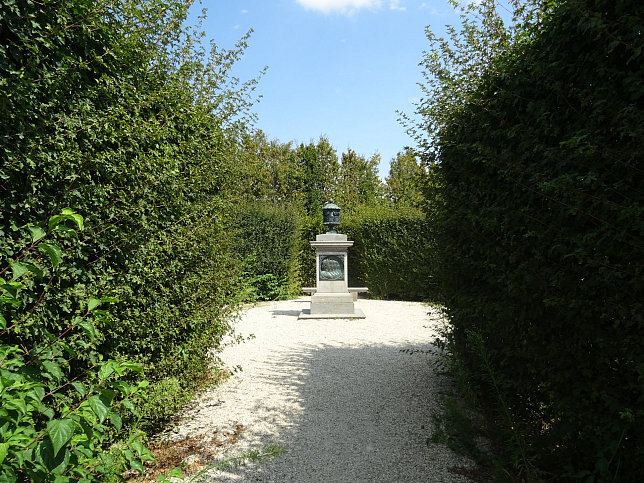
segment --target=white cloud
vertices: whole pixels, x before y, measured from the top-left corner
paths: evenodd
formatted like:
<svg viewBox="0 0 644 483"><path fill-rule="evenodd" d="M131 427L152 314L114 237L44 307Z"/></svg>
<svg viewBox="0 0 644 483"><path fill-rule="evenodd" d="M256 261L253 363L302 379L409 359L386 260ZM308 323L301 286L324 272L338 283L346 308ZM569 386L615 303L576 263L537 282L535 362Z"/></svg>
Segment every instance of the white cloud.
<svg viewBox="0 0 644 483"><path fill-rule="evenodd" d="M365 8L375 9L380 8L382 4L382 0L296 0L299 5L312 10L317 10L326 13L336 12L348 14L354 13L359 10ZM398 1L392 0L391 3L399 3Z"/></svg>
<svg viewBox="0 0 644 483"><path fill-rule="evenodd" d="M429 10L429 14L432 15L440 16L445 14L447 12L442 12L437 9L433 6L430 5L425 2L424 2L420 4L420 9L427 10Z"/></svg>
<svg viewBox="0 0 644 483"><path fill-rule="evenodd" d="M402 1L403 0L390 0L389 5L390 10L402 11L406 11L406 7L405 7L401 5Z"/></svg>

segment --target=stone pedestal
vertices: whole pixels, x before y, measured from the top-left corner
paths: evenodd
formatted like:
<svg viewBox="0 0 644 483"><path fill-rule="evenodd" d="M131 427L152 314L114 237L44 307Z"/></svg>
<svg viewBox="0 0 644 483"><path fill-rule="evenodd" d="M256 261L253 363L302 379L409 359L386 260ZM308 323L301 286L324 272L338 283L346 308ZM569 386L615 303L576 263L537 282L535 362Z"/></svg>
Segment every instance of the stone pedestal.
<svg viewBox="0 0 644 483"><path fill-rule="evenodd" d="M309 311L304 311L300 314L300 318L365 318L364 313L354 307L354 298L348 289L348 260L347 249L353 245L353 241L348 241L347 236L343 234L328 233L315 236L317 240L310 242L316 251L316 289L311 298L311 307Z"/></svg>

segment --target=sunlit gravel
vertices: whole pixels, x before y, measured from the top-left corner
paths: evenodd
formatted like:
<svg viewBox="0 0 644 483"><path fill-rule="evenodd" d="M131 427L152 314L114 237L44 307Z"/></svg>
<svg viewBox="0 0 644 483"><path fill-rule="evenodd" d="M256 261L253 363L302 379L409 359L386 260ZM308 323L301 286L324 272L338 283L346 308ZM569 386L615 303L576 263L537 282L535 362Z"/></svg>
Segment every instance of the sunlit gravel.
<svg viewBox="0 0 644 483"><path fill-rule="evenodd" d="M451 383L431 367L437 353L433 344L442 318L437 310L420 303L360 299L356 304L367 315L365 320L298 320L299 311L309 307L309 297L294 300L265 303L247 310L236 326L237 334L248 338L245 342L227 346L219 355L230 371L241 365L227 381L201 395L185 413L171 436L173 441L202 434L214 447L224 434L234 434L234 443L219 446L210 465L258 451L260 455L277 448L285 450L283 454L265 459L239 460L223 469L207 467L196 480L214 482L470 482L449 469L473 467L473 463L445 447L426 443L432 432L432 414L439 411L439 396Z"/></svg>

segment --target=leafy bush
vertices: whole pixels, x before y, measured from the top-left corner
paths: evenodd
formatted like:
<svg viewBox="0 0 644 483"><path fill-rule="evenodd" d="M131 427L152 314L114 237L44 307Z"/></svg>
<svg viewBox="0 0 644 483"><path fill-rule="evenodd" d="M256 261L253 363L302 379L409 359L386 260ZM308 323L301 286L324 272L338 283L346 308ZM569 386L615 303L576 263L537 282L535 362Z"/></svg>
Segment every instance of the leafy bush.
<svg viewBox="0 0 644 483"><path fill-rule="evenodd" d="M235 251L240 260L244 262L245 272L253 291L248 297L257 300L272 300L298 294L301 286L299 263L299 254L301 246L300 227L300 216L296 207L289 205L274 205L266 203L241 203L230 218L229 229L236 235Z"/></svg>
<svg viewBox="0 0 644 483"><path fill-rule="evenodd" d="M644 459L644 374L642 301L643 285L643 180L641 166L644 135L642 120L644 6L639 2L585 1L573 0L556 5L536 31L528 31L512 50L496 59L492 68L454 109L438 131L436 167L441 183L437 224L442 294L454 327L452 336L465 357L473 336L480 340L493 373L497 375L499 391L538 465L551 474L595 481L638 481ZM471 356L474 367L482 362Z"/></svg>
<svg viewBox="0 0 644 483"><path fill-rule="evenodd" d="M32 222L44 222L62 206L73 206L86 219L83 239L64 238L58 243L71 262L60 267L41 301L33 292L23 292L23 303L31 308L28 327L19 327L8 336L10 344L21 344L29 350L47 341L47 334L63 332L75 307L72 302L99 293L119 298L110 310L111 318L98 322L99 338L78 351L78 361L70 367L70 377L81 376L94 358L134 360L143 366L150 381L181 375L182 389L191 387L207 368L206 352L229 330L229 318L239 300L235 288L241 272L231 252L232 239L223 227L223 217L228 208L226 186L233 170L226 158L243 127L254 81L242 85L228 77L229 70L245 49L245 37L230 51L213 48L207 59L196 37L184 26L188 5L181 0L151 0L143 2L80 0L49 2L1 0L0 31L8 33L0 53L0 237L3 253L13 260L15 246L23 246L27 238L17 227Z"/></svg>
<svg viewBox="0 0 644 483"><path fill-rule="evenodd" d="M323 222L321 207L318 212L314 212L301 219L301 233L300 238L301 248L299 254L300 278L302 287L316 287L316 253L314 248L310 245L310 241L314 241L317 235L326 232Z"/></svg>
<svg viewBox="0 0 644 483"><path fill-rule="evenodd" d="M345 232L355 245L349 249L349 281L351 286L368 286L370 294L377 297L416 300L433 297L434 274L435 266L431 228L423 213L413 208L394 208L383 206L363 206L351 213L342 215L341 231Z"/></svg>
<svg viewBox="0 0 644 483"><path fill-rule="evenodd" d="M9 279L0 278L0 452L0 481L30 480L35 481L94 481L97 475L113 475L122 471L124 462L131 468L143 472L143 461L153 459L140 441L140 434L131 433L126 445L105 453L106 445L110 444L111 427L118 431L122 429L122 414L124 410L137 412L133 401L145 396L146 380L130 385L123 376L130 371L142 372L141 366L127 361L105 360L99 356L92 356L92 366L82 375L70 376L72 367L79 362L79 355L100 337L96 326L109 315L99 306L116 300L109 297L100 299L92 297L71 315L61 333L45 332L46 340L28 349L23 345L8 342L13 334L30 327L30 312L34 310L34 303L26 305L34 297L26 297L27 292L35 294L37 305L49 289L48 283L60 268L63 253L59 244L46 240L47 233L77 233L64 222L74 222L77 228L83 228L83 217L66 208L62 214L51 217L47 231L38 225L29 225L24 228L30 239L30 245L7 263L0 275L11 274ZM43 257L48 258L51 266L45 266Z"/></svg>

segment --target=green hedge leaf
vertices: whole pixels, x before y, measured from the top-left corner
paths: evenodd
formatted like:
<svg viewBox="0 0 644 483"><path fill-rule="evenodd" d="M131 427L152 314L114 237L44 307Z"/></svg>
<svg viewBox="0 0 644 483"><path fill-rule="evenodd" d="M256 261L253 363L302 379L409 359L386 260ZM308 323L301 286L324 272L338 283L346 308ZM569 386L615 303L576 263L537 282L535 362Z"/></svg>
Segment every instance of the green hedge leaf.
<svg viewBox="0 0 644 483"><path fill-rule="evenodd" d="M5 443L0 443L0 466L8 454L9 447L9 443L3 442Z"/></svg>
<svg viewBox="0 0 644 483"><path fill-rule="evenodd" d="M53 266L55 268L58 266L62 258L62 251L60 247L54 244L50 243L40 243L38 246L39 249L43 251L48 255Z"/></svg>
<svg viewBox="0 0 644 483"><path fill-rule="evenodd" d="M72 419L66 419L49 421L48 426L48 433L52 443L55 455L56 454L65 446L72 436L74 431L74 423Z"/></svg>
<svg viewBox="0 0 644 483"><path fill-rule="evenodd" d="M88 311L91 311L101 304L101 299L91 297L88 302Z"/></svg>
<svg viewBox="0 0 644 483"><path fill-rule="evenodd" d="M46 373L50 375L57 380L61 379L63 375L59 365L55 362L50 360L45 360L41 362L41 363Z"/></svg>
<svg viewBox="0 0 644 483"><path fill-rule="evenodd" d="M120 431L122 427L122 420L119 414L113 411L111 411L109 416L111 424L118 430Z"/></svg>
<svg viewBox="0 0 644 483"><path fill-rule="evenodd" d="M31 235L32 243L34 243L46 236L46 232L41 227L33 225L28 225L27 228Z"/></svg>
<svg viewBox="0 0 644 483"><path fill-rule="evenodd" d="M117 364L115 361L107 361L100 368L98 373L99 379L104 380L111 376L116 370Z"/></svg>
<svg viewBox="0 0 644 483"><path fill-rule="evenodd" d="M13 280L16 280L29 271L28 267L24 264L19 262L14 262L10 264L12 269L13 276Z"/></svg>
<svg viewBox="0 0 644 483"><path fill-rule="evenodd" d="M96 395L89 398L88 401L90 407L99 419L99 422L102 423L108 415L110 410L108 406L104 402L100 396Z"/></svg>
<svg viewBox="0 0 644 483"><path fill-rule="evenodd" d="M98 336L98 333L92 321L87 319L82 319L78 324L90 338L92 340L96 340Z"/></svg>
<svg viewBox="0 0 644 483"><path fill-rule="evenodd" d="M87 393L87 391L84 384L78 381L73 381L75 382L71 382L72 387L76 390L81 397L84 397Z"/></svg>

